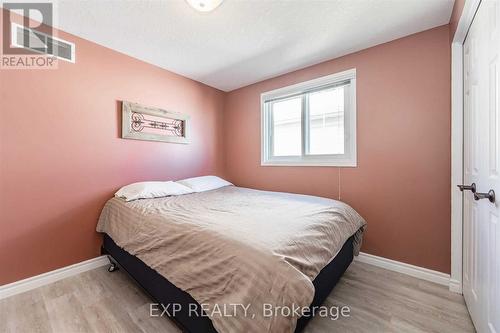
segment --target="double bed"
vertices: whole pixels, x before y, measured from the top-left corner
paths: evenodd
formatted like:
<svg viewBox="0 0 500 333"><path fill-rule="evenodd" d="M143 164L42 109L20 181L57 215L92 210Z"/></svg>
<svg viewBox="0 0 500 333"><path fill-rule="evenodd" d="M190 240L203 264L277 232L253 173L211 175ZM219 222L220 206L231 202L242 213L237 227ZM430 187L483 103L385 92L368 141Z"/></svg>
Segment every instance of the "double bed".
<svg viewBox="0 0 500 333"><path fill-rule="evenodd" d="M98 222L97 231L104 233L103 249L147 291L155 301L166 306L176 304L178 311L169 314L185 332L297 332L303 329L313 313L302 310L320 306L358 252L366 223L354 209L339 201L311 196L254 190L230 185L204 192L127 202L119 198L113 198L106 203ZM299 308L301 313L284 314L276 309Z"/></svg>

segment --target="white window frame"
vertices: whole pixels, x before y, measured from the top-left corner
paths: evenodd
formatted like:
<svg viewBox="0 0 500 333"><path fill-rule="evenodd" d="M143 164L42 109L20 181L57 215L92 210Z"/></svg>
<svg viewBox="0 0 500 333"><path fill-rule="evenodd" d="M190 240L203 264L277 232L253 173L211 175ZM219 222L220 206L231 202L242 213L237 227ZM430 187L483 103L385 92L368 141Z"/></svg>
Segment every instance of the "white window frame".
<svg viewBox="0 0 500 333"><path fill-rule="evenodd" d="M356 126L356 69L354 68L345 71L326 76L263 93L261 95L261 166L322 166L357 167ZM306 112L302 112L302 152L301 156L272 156L272 137L273 133L272 126L272 110L271 106L273 100L295 96L330 86L340 85L349 80L349 89L345 92L344 115L344 138L344 154L314 155L308 155L305 153L308 139L306 124Z"/></svg>

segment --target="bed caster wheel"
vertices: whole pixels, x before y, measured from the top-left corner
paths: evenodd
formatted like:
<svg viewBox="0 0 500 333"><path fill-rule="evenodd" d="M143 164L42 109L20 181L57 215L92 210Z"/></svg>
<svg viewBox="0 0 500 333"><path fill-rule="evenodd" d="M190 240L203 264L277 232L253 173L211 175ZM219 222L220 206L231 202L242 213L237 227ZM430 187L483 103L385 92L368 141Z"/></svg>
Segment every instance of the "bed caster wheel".
<svg viewBox="0 0 500 333"><path fill-rule="evenodd" d="M117 270L119 270L119 268L115 263L111 263L109 267L108 268L108 272L113 272Z"/></svg>

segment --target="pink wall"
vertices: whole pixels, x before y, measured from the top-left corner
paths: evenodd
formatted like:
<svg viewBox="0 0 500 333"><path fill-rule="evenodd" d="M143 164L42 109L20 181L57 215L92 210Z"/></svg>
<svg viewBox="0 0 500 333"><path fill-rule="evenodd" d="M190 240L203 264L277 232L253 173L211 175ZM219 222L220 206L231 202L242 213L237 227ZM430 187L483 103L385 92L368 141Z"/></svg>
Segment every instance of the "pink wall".
<svg viewBox="0 0 500 333"><path fill-rule="evenodd" d="M450 270L450 60L448 26L443 26L255 84L226 94L220 91L63 32L59 35L77 44L77 64L59 62L59 70L0 70L0 270L0 285L75 263L99 255L100 238L95 231L96 220L105 201L122 185L136 181L156 179L174 179L203 174L217 174L225 176L238 185L263 189L296 192L342 199L358 210L367 220L369 225L363 248L365 252L445 272ZM358 143L358 168L302 167L260 167L260 93L291 84L348 69L357 67ZM192 119L192 144L184 145L120 139L120 100L127 100L190 114Z"/></svg>
<svg viewBox="0 0 500 333"><path fill-rule="evenodd" d="M362 250L368 253L444 272L450 272L450 60L449 27L446 25L268 80L231 92L227 95L224 116L226 166L228 178L237 185L262 189L303 193L341 199L351 205L367 219L368 227ZM260 167L260 93L348 69L357 68L357 112L358 168L310 167Z"/></svg>
<svg viewBox="0 0 500 333"><path fill-rule="evenodd" d="M203 174L220 174L223 168L222 131L224 93L212 88L71 35L61 33L64 38L77 44L77 64L60 61L58 70L0 70L0 97L1 103L0 140L0 285L82 261L99 255L100 238L95 231L97 218L105 202L121 185L142 180L167 180ZM188 145L128 140L120 139L120 99L189 114L192 119L192 143Z"/></svg>
<svg viewBox="0 0 500 333"><path fill-rule="evenodd" d="M457 29L458 23L460 19L465 3L465 0L455 0L454 6L452 12L450 20L450 41L452 41L455 33Z"/></svg>

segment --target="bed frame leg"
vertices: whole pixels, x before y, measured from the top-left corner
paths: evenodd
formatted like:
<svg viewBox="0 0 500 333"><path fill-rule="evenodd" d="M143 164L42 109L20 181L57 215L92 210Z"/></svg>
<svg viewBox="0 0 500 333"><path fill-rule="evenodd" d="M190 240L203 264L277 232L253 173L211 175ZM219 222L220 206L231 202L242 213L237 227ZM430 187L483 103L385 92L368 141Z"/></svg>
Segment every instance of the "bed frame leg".
<svg viewBox="0 0 500 333"><path fill-rule="evenodd" d="M108 256L108 258L110 262L110 264L108 268L108 272L113 272L119 270L119 267L115 261L114 263L114 260L110 257L112 256Z"/></svg>

